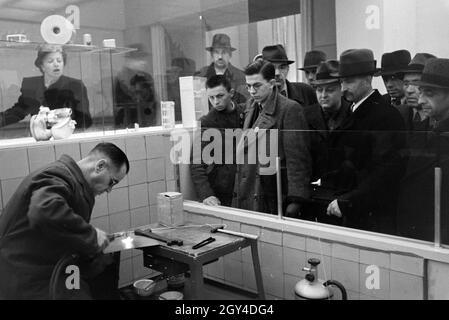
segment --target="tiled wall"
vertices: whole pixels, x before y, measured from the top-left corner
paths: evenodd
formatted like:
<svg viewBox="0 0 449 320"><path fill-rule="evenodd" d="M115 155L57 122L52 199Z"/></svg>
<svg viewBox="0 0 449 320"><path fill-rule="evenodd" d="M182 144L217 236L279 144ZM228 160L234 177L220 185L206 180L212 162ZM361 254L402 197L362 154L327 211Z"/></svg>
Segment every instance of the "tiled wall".
<svg viewBox="0 0 449 320"><path fill-rule="evenodd" d="M105 138L100 140L70 143L36 143L36 146L20 148L10 148L0 150L0 212L24 177L32 171L57 159L63 154L67 154L78 160L85 156L95 145L101 141L113 142L127 153L130 163L130 172L110 193L97 197L92 216L91 223L107 232L115 232L152 223L157 221L156 197L158 192L173 191L178 191L177 173L168 156L171 144L168 136L153 134L120 138ZM129 284L135 279L141 278L152 271L143 267L143 258L140 250L122 252L121 256L120 279L120 286Z"/></svg>
<svg viewBox="0 0 449 320"><path fill-rule="evenodd" d="M319 279L334 279L343 284L347 291L349 299L359 300L394 299L416 299L420 300L425 298L425 280L424 259L390 252L382 252L360 247L328 242L295 234L260 227L203 215L194 214L189 212L187 218L194 223L227 224L227 229L255 235L259 235L259 253L266 295L270 299L294 299L294 287L298 281L304 279L306 272L302 271L303 267L308 266L307 262L308 258L320 258ZM256 291L256 286L250 249L246 248L240 251L224 257L214 263L204 267L204 273L209 278L251 291ZM372 270L368 267L373 265L377 266L379 278L379 289L372 288L371 281ZM449 271L447 265L435 265L434 267L441 273ZM440 286L437 290L444 291L444 287Z"/></svg>

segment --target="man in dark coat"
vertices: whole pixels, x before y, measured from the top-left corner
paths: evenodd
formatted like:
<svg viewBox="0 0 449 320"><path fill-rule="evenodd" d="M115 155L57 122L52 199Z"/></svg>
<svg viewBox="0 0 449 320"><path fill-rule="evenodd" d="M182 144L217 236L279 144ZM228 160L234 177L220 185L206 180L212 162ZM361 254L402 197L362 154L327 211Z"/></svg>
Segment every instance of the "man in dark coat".
<svg viewBox="0 0 449 320"><path fill-rule="evenodd" d="M351 115L340 127L341 132L334 135L331 142L332 148L332 156L328 175L322 179L322 185L335 190L335 198L328 207L327 214L345 218L345 226L384 233L395 234L395 212L397 201L398 185L404 171L405 161L403 153L406 143L405 135L399 131L404 131L404 123L398 111L384 100L377 90L372 90L372 78L376 71L376 63L372 51L368 49L354 49L343 52L340 57L339 74L341 78L343 97L351 103Z"/></svg>
<svg viewBox="0 0 449 320"><path fill-rule="evenodd" d="M73 254L79 255L84 263L79 267L82 275L91 271L85 268L87 263L102 261L106 262L110 257L101 253L108 243L107 234L89 224L96 196L111 190L114 185L124 178L130 168L126 155L114 145L109 143L101 143L92 150L88 156L77 162L65 154L57 161L30 174L24 179L3 210L0 220L0 299L50 299L50 282L55 266L67 256ZM80 298L92 298L88 283L80 279L80 290L63 290L63 297Z"/></svg>
<svg viewBox="0 0 449 320"><path fill-rule="evenodd" d="M415 82L421 93L418 103L428 109L431 121L429 131L422 133L426 135L425 144L418 149L412 150L407 170L407 174L402 182L401 195L398 210L399 224L399 235L429 241L434 241L435 191L435 169L440 168L442 173L441 200L441 230L442 242L448 244L449 210L449 59L432 59L427 60L420 81Z"/></svg>
<svg viewBox="0 0 449 320"><path fill-rule="evenodd" d="M209 129L218 129L220 134L220 142L222 147L221 158L211 163L206 163L202 157L192 157L194 162L190 165L191 177L199 200L205 204L210 205L217 205L230 206L232 201L236 170L235 155L235 144L232 137L228 138L225 129L229 129L242 128L244 119L244 110L243 106L236 104L232 99L234 91L229 81L224 75L210 77L206 83L207 93L209 101L213 107L208 114L202 117L199 121L201 124L201 133L203 134ZM230 152L226 147L227 145L233 147L231 148L233 163L225 163L226 152ZM201 140L202 147L201 154L208 142Z"/></svg>
<svg viewBox="0 0 449 320"><path fill-rule="evenodd" d="M400 50L389 53L383 54L381 64L381 68L380 73L383 79L386 88L388 93L383 96L390 105L397 106L405 103L405 95L403 79L404 75L402 70L406 69L411 60L411 56L409 51L405 50Z"/></svg>
<svg viewBox="0 0 449 320"><path fill-rule="evenodd" d="M328 60L320 64L317 70L316 80L312 82L315 88L319 104L305 107L304 112L310 131L310 144L312 159L312 180L315 182L312 188L311 195L312 202L305 205L305 211L301 217L310 220L328 223L333 223L337 224L342 223L336 218L326 216L327 207L331 199L326 199L326 189L321 188L321 179L327 175L329 170L328 166L332 151L330 144L333 135L340 130L341 126L350 115L350 104L342 98L342 94L340 80L337 76L338 72L339 64L338 60Z"/></svg>
<svg viewBox="0 0 449 320"><path fill-rule="evenodd" d="M263 49L262 54L263 59L270 62L275 66L276 72L276 83L279 93L290 99L297 101L302 106L307 106L317 103L316 95L312 87L307 84L296 82L289 82L287 79L290 64L294 63L294 61L288 59L285 49L281 44L272 46L268 46Z"/></svg>
<svg viewBox="0 0 449 320"><path fill-rule="evenodd" d="M236 49L232 47L229 36L225 34L214 34L212 42L212 46L205 48L209 51L213 61L210 65L202 68L196 75L198 76L205 77L208 79L216 75L223 75L227 77L231 83L232 88L235 90L234 99L238 104L245 103L249 95L245 87L245 76L242 70L235 67L229 62L232 57L232 52L236 50Z"/></svg>
<svg viewBox="0 0 449 320"><path fill-rule="evenodd" d="M275 157L279 155L281 163L282 198L285 215L291 217L299 217L301 200L309 198L309 187L311 172L311 160L308 141L307 125L302 108L298 103L279 94L275 82L275 68L271 63L258 60L250 64L245 70L247 86L252 98L248 101L243 129L244 133L237 148L238 159L256 159L253 163L249 160L238 166L237 178L233 206L244 209L276 214L278 213L276 173ZM264 143L267 149L261 154L264 156L269 155L271 161L264 163L260 153Z"/></svg>

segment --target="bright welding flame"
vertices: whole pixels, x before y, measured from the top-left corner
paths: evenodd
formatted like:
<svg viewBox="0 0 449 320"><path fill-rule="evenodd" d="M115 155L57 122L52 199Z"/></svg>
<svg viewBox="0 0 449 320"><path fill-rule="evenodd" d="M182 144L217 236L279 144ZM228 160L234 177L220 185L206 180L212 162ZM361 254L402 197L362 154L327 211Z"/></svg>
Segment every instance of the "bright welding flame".
<svg viewBox="0 0 449 320"><path fill-rule="evenodd" d="M130 249L132 248L132 244L134 239L128 236L128 237L125 238L121 240L124 245L125 249Z"/></svg>

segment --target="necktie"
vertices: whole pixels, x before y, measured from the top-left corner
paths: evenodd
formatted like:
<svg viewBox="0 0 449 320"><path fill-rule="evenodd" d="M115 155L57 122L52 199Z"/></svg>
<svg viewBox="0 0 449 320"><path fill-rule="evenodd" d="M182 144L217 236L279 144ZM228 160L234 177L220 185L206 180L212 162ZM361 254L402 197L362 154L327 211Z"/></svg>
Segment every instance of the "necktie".
<svg viewBox="0 0 449 320"><path fill-rule="evenodd" d="M422 122L421 121L421 117L419 113L420 112L415 112L415 115L413 119L413 122L418 123Z"/></svg>

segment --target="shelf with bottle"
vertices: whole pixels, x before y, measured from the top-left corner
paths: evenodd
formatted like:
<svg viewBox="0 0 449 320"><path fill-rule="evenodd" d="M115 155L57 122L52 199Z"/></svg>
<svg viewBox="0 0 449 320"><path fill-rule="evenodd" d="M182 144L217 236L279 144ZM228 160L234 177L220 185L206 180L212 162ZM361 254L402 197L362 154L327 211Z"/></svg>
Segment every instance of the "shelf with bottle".
<svg viewBox="0 0 449 320"><path fill-rule="evenodd" d="M118 47L102 47L90 45L76 44L72 44L70 43L68 44L61 45L66 52L92 53L99 52L107 52L113 54L123 54L138 50L134 48ZM14 41L0 40L0 49L5 48L15 49L32 50L38 50L39 46L44 43L38 42L32 42L28 41L26 42L18 41Z"/></svg>

